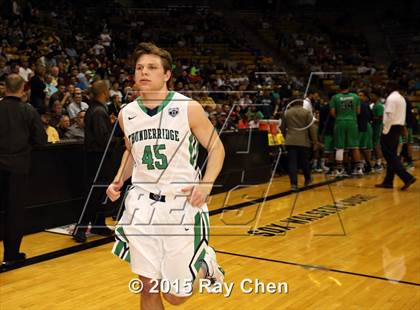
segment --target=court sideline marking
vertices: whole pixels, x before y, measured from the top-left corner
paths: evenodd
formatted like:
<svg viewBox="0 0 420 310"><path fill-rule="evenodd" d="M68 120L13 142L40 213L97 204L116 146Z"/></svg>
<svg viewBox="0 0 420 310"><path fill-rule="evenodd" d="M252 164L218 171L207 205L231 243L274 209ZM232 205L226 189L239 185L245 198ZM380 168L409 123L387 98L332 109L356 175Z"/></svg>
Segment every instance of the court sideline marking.
<svg viewBox="0 0 420 310"><path fill-rule="evenodd" d="M259 260L277 263L296 266L302 267L306 269L314 269L323 271L332 272L350 275L362 277L370 278L398 283L416 286L420 286L420 283L394 279L377 276L366 274L348 271L331 268L326 267L319 265L304 264L300 263L286 261L280 260L261 257L253 256L242 254L217 250L216 251L217 253L246 258Z"/></svg>

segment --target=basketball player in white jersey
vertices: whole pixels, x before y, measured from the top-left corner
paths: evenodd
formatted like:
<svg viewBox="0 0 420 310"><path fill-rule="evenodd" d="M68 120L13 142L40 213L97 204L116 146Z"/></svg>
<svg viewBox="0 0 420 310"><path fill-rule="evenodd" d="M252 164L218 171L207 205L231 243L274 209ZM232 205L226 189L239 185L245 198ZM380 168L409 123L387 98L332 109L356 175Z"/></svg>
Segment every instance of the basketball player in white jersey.
<svg viewBox="0 0 420 310"><path fill-rule="evenodd" d="M162 296L171 304L181 304L197 290L199 279L209 279L213 282L223 282L224 273L221 267L217 264L214 250L208 245L209 233L209 222L206 201L214 182L222 167L225 153L223 145L200 104L187 97L168 89L171 77L172 59L168 52L150 43L140 43L135 51L133 59L135 63L135 88L139 90L139 97L121 110L118 119L125 136L126 150L122 158L120 168L113 182L107 189L107 194L113 202L120 197L120 190L124 182L131 176L133 185L125 198L125 210L116 229L117 241L112 252L124 259L130 261L133 273L138 274L144 286L141 295L141 309L163 309ZM198 150L197 140L208 152L207 168L202 180L196 165ZM152 293L153 289L158 281L165 282L171 287L169 293Z"/></svg>

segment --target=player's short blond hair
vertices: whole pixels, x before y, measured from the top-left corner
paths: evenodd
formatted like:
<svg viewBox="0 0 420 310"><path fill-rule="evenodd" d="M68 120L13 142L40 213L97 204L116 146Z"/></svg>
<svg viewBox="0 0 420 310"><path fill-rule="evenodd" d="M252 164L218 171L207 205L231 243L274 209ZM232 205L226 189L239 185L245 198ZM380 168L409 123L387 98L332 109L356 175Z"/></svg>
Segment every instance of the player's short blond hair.
<svg viewBox="0 0 420 310"><path fill-rule="evenodd" d="M133 53L132 58L133 65L135 65L140 57L148 54L155 55L160 57L165 72L169 71L172 73L172 65L173 63L171 54L166 50L158 47L154 44L149 42L143 42L138 44ZM167 82L168 87L172 86L172 74L170 78Z"/></svg>

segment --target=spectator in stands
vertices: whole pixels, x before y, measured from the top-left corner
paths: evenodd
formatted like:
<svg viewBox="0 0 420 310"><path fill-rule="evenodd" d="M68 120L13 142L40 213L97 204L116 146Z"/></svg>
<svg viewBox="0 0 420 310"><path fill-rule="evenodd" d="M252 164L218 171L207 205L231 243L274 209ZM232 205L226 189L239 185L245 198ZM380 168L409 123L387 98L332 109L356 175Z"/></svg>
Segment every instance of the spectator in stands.
<svg viewBox="0 0 420 310"><path fill-rule="evenodd" d="M87 76L86 77L86 73L88 70L88 66L84 64L80 66L80 71L78 75L77 74L78 83L77 87L82 88L80 89L85 90L89 88L89 80Z"/></svg>
<svg viewBox="0 0 420 310"><path fill-rule="evenodd" d="M74 101L67 106L67 111L69 116L71 120L75 118L80 111L85 110L85 111L89 108L88 104L82 101L82 90L78 88L76 88L74 94Z"/></svg>
<svg viewBox="0 0 420 310"><path fill-rule="evenodd" d="M74 122L66 131L64 135L65 140L66 139L83 140L84 138L84 126L85 128L84 119L86 111L82 110L78 112L76 117L74 118Z"/></svg>
<svg viewBox="0 0 420 310"><path fill-rule="evenodd" d="M52 78L51 82L51 86L52 85L56 87L59 85L59 78L60 70L58 66L53 66L51 69L50 73Z"/></svg>
<svg viewBox="0 0 420 310"><path fill-rule="evenodd" d="M58 133L59 133L60 140L65 138L65 135L69 128L71 124L70 119L67 115L63 115L60 120L58 127L56 128Z"/></svg>
<svg viewBox="0 0 420 310"><path fill-rule="evenodd" d="M214 114L209 116L210 121L215 129L218 131L219 131L217 127L218 127L218 123L217 116Z"/></svg>
<svg viewBox="0 0 420 310"><path fill-rule="evenodd" d="M0 202L4 211L3 242L4 250L2 267L14 267L26 259L26 254L19 251L23 233L25 215L24 214L24 200L26 188L26 182L30 167L30 159L31 147L33 144L42 145L46 143L47 139L41 121L37 112L29 105L22 102L20 98L24 95L24 81L18 74L10 74L5 81L6 95L1 102L0 109Z"/></svg>
<svg viewBox="0 0 420 310"><path fill-rule="evenodd" d="M261 112L257 110L257 106L255 105L251 105L248 109L246 113L247 119L250 121L254 120L253 121L261 119L265 118L264 117L264 116Z"/></svg>
<svg viewBox="0 0 420 310"><path fill-rule="evenodd" d="M58 100L65 108L65 102L67 102L67 99L70 98L70 92L69 94L66 90L66 86L64 84L60 84L59 86L58 84L58 91L52 94L49 100L49 107L51 108L55 101L57 101ZM51 82L50 85L53 85Z"/></svg>
<svg viewBox="0 0 420 310"><path fill-rule="evenodd" d="M273 108L274 106L273 99L269 90L267 89L266 88L263 92L262 96L259 98L258 99L257 103L261 106L259 107L264 119L269 119L272 117L273 113Z"/></svg>
<svg viewBox="0 0 420 310"><path fill-rule="evenodd" d="M112 85L112 87L110 91L110 96L111 98L115 95L119 96L120 102L122 101L123 96L120 90L119 89L119 85L118 81L115 81Z"/></svg>
<svg viewBox="0 0 420 310"><path fill-rule="evenodd" d="M52 77L49 73L46 78L46 98L50 103L51 96L57 92L58 90L58 88L53 85L52 84Z"/></svg>
<svg viewBox="0 0 420 310"><path fill-rule="evenodd" d="M207 91L203 91L199 100L200 103L206 111L210 112L214 110L216 108L216 104L214 100L211 96L209 96Z"/></svg>
<svg viewBox="0 0 420 310"><path fill-rule="evenodd" d="M44 126L45 133L47 134L47 142L50 143L55 143L61 140L58 133L56 129L50 125L50 114L48 114L46 113L41 115L41 119L42 123Z"/></svg>
<svg viewBox="0 0 420 310"><path fill-rule="evenodd" d="M107 105L108 113L111 117L111 119L113 119L117 118L122 106L121 97L115 94L112 97L111 95L111 100Z"/></svg>
<svg viewBox="0 0 420 310"><path fill-rule="evenodd" d="M239 99L239 104L242 110L246 110L249 106L251 106L253 102L248 93L247 92L244 96Z"/></svg>
<svg viewBox="0 0 420 310"><path fill-rule="evenodd" d="M223 130L234 130L236 129L236 125L231 117L227 118L228 114L224 112L223 112L219 114L218 121L218 130L221 130L223 127Z"/></svg>
<svg viewBox="0 0 420 310"><path fill-rule="evenodd" d="M64 109L62 104L57 99L54 104L50 113L50 119L49 124L54 127L57 128L61 119L63 115L67 114L66 110Z"/></svg>
<svg viewBox="0 0 420 310"><path fill-rule="evenodd" d="M44 65L38 64L35 70L35 75L31 78L30 83L30 92L31 90L30 101L31 105L40 113L44 113L46 110L45 99L46 95L45 88L46 90L46 85L44 81L46 69Z"/></svg>
<svg viewBox="0 0 420 310"><path fill-rule="evenodd" d="M32 77L34 73L33 72L29 67L29 65L28 61L23 61L22 64L23 65L19 67L19 75L23 78L25 82L28 82Z"/></svg>

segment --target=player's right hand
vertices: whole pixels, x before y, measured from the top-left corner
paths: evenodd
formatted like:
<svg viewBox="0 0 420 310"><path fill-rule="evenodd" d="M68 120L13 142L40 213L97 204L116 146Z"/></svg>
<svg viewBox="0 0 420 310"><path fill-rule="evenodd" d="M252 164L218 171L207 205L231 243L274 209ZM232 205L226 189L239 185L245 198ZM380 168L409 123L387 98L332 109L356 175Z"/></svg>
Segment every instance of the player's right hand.
<svg viewBox="0 0 420 310"><path fill-rule="evenodd" d="M123 185L123 182L121 181L115 181L109 185L106 191L106 193L110 200L114 202L115 201L120 197L121 192L120 190Z"/></svg>

